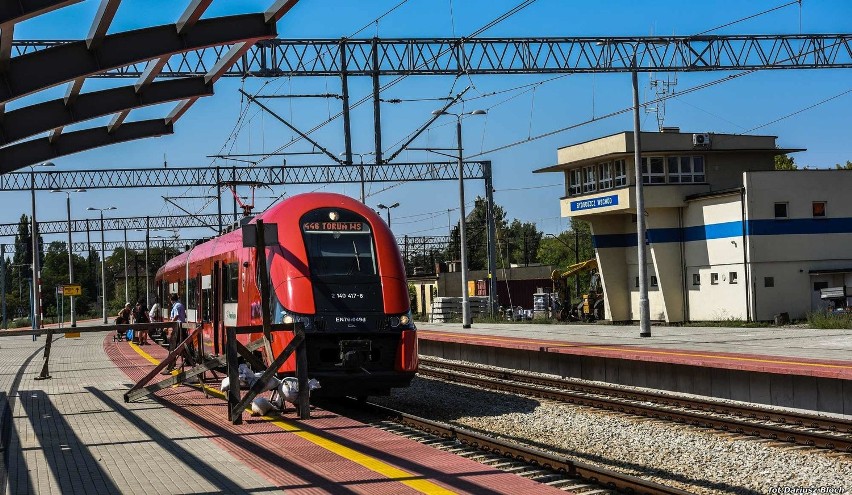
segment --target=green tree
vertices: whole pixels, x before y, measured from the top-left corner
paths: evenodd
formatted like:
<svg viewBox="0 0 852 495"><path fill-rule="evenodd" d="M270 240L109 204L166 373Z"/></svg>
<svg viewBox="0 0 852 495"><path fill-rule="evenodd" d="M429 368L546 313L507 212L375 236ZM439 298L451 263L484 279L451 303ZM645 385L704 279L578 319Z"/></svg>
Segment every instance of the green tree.
<svg viewBox="0 0 852 495"><path fill-rule="evenodd" d="M840 170L852 170L852 161L847 160L845 164L846 165L836 164L835 165L835 169Z"/></svg>
<svg viewBox="0 0 852 495"><path fill-rule="evenodd" d="M785 154L783 155L776 155L774 158L775 166L775 170L798 170L798 167L795 163L795 159Z"/></svg>
<svg viewBox="0 0 852 495"><path fill-rule="evenodd" d="M487 226L486 222L487 214L487 205L485 199L481 197L477 197L474 202L474 207L466 217L465 225L466 231L466 242L468 266L469 270L480 270L487 269ZM458 260L460 251L460 234L458 225L455 225L451 232L447 258L451 260ZM495 204L493 210L498 239L502 238L501 233L507 229L506 214L503 208Z"/></svg>
<svg viewBox="0 0 852 495"><path fill-rule="evenodd" d="M16 294L16 298L7 297L7 313L11 318L30 315L30 281L32 277L32 238L30 230L30 218L24 213L19 220L18 229L14 243L14 252L10 263L7 267L8 272L7 285L7 294ZM44 260L43 239L39 235L40 260Z"/></svg>
<svg viewBox="0 0 852 495"><path fill-rule="evenodd" d="M541 263L554 265L557 270L564 270L569 266L595 257L590 226L588 222L578 220L572 218L570 228L556 236L542 239L538 255ZM578 275L581 290L589 285L591 275L589 271ZM577 283L573 282L572 287Z"/></svg>
<svg viewBox="0 0 852 495"><path fill-rule="evenodd" d="M514 219L507 229L504 240L508 242L509 250L508 262L520 265L528 265L539 261L538 251L544 233L539 231L534 223L524 222Z"/></svg>

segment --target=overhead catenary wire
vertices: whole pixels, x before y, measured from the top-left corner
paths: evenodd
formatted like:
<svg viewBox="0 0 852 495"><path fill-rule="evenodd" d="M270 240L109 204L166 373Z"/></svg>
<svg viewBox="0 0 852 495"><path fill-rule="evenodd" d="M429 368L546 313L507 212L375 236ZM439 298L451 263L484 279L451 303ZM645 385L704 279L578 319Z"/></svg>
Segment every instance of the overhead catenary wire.
<svg viewBox="0 0 852 495"><path fill-rule="evenodd" d="M740 23L781 9L792 5L799 4L801 8L801 0L793 0L784 4L744 17L738 19L709 29L693 35L694 36L699 36Z"/></svg>
<svg viewBox="0 0 852 495"><path fill-rule="evenodd" d="M736 21L722 25L707 31L697 34L696 36L701 34L725 27L733 24L765 14L793 4L799 3L801 2L794 1L783 5L764 11L760 13L745 17ZM523 8L533 3L535 0L531 1L523 2L505 14L503 14L509 16ZM537 87L548 82L567 76L567 74L555 77L547 81L541 81L528 85L533 87ZM528 134L529 141L537 139L544 136L538 136L534 137L530 136L531 132L531 128ZM484 94L480 96L475 96L470 99L484 98L482 97L492 96L488 94ZM486 153L491 152L496 150L490 150L486 151L482 151L478 154L472 156L479 156ZM491 23L490 23L480 29L489 29ZM500 22L501 18L498 18L491 22L493 23ZM678 96L685 93L679 93L676 95L672 95L672 97ZM499 92L499 93L511 91L511 89ZM329 120L333 120L335 118L339 117L339 114ZM406 2L402 2L394 8L398 8L401 4ZM372 23L362 28L363 29L370 26ZM475 33L470 36L474 36L478 33ZM649 102L644 104L646 105L653 102ZM355 108L354 104L351 108ZM499 94L496 91L495 94ZM521 143L515 143L518 144L523 144ZM500 103L496 104L499 105Z"/></svg>
<svg viewBox="0 0 852 495"><path fill-rule="evenodd" d="M532 4L538 0L524 0L524 1L472 33L468 38L476 37L491 28ZM332 122L343 115L343 110L306 132L309 135ZM387 83L379 88L380 93L394 86L409 76L407 75L402 75ZM349 106L350 111L358 107L372 98L372 92ZM302 139L294 139L275 150L277 153ZM433 60L446 52L440 52L430 59ZM265 158L262 158L258 163L264 162ZM427 63L430 61L425 61L422 63Z"/></svg>
<svg viewBox="0 0 852 495"><path fill-rule="evenodd" d="M491 149L466 157L468 159L503 150L528 143L596 122L629 112L634 108L631 106L596 117L591 118L571 125L537 135L527 139L521 140ZM685 90L662 96L658 98L639 104L644 107L668 99L680 96L722 83L756 72L756 70L751 70L723 77L707 83L701 84Z"/></svg>
<svg viewBox="0 0 852 495"><path fill-rule="evenodd" d="M785 115L763 124L751 128L741 133L742 134L747 134L759 129L763 128L786 119L805 112L846 95L852 93L852 87L840 93L824 99L818 102Z"/></svg>

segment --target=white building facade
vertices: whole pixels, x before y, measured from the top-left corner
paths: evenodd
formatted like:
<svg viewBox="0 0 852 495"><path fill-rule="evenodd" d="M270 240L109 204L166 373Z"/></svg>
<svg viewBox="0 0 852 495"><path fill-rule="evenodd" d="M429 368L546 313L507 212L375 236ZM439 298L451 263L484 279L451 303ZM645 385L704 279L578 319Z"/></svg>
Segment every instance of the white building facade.
<svg viewBox="0 0 852 495"><path fill-rule="evenodd" d="M770 320L779 313L787 313L794 319L827 307L829 302L821 298L821 289L852 291L852 170L814 170L774 171L774 156L800 150L776 148L774 136L665 133L642 133L642 155L645 202L647 266L651 319L669 322L724 320ZM638 320L639 308L633 134L626 132L559 149L559 164L535 172L563 172L566 196L561 199L562 215L590 222L604 292L606 319L617 321ZM844 304L835 299L830 304Z"/></svg>

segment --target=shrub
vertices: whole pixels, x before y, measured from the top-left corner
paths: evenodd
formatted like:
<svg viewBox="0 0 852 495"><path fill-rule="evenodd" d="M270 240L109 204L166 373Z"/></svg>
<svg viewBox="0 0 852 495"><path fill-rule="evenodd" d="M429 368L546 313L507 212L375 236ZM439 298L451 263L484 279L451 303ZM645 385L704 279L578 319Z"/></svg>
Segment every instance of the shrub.
<svg viewBox="0 0 852 495"><path fill-rule="evenodd" d="M807 314L807 322L810 327L822 329L852 329L852 313L839 313L817 312Z"/></svg>

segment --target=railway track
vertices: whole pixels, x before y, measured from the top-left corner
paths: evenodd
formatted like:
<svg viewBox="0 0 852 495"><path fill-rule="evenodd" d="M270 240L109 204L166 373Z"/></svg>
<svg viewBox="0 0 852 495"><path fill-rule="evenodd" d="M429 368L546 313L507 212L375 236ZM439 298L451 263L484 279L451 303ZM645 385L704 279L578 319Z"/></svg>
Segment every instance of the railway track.
<svg viewBox="0 0 852 495"><path fill-rule="evenodd" d="M630 390L614 386L584 383L567 379L552 378L518 371L503 370L421 358L419 375L496 390L598 408L645 417L649 417L795 444L852 453L852 421L807 414L776 410L766 407L725 403L695 398L685 398L657 392Z"/></svg>
<svg viewBox="0 0 852 495"><path fill-rule="evenodd" d="M364 403L349 399L342 401L323 403L323 409L334 410L339 404L347 416L351 416L354 409L371 417L361 419L373 426L454 454L564 490L589 495L624 493L639 495L685 495L691 493L598 466L505 440L492 437L454 425L435 421L409 414L369 402Z"/></svg>

